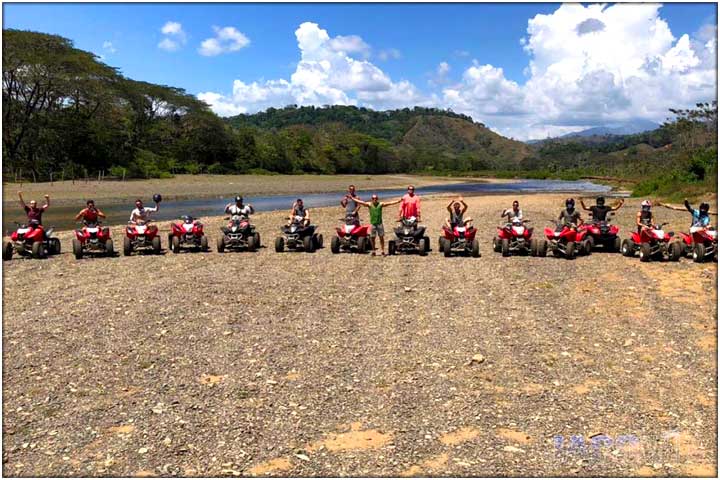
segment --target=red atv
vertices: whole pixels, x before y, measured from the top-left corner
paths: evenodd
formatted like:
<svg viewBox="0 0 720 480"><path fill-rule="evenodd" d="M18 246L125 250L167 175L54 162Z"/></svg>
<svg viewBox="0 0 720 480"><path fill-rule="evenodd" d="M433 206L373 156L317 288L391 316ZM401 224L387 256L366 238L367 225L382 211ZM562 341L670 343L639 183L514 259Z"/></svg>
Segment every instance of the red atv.
<svg viewBox="0 0 720 480"><path fill-rule="evenodd" d="M3 250L3 260L10 260L15 252L19 255L24 256L31 256L34 258L42 258L48 255L56 255L61 253L61 246L59 238L51 237L53 231L52 227L46 230L38 221L34 220L24 224L17 223L18 229L11 234L11 241L5 243Z"/></svg>
<svg viewBox="0 0 720 480"><path fill-rule="evenodd" d="M161 250L161 240L159 234L159 230L156 225L142 224L134 224L129 222L127 227L123 245L123 254L127 256L131 255L133 251L146 251L151 250L154 254L159 254Z"/></svg>
<svg viewBox="0 0 720 480"><path fill-rule="evenodd" d="M476 238L477 229L473 226L455 225L451 231L447 226L443 226L443 236L439 237L439 241L440 251L443 252L445 257L449 257L454 253L466 255L471 255L474 257L480 257L479 242Z"/></svg>
<svg viewBox="0 0 720 480"><path fill-rule="evenodd" d="M506 257L513 253L527 254L535 251L536 243L531 240L533 228L528 228L524 225L530 220L514 220L501 227L497 227L497 234L493 240L493 248L495 252L500 252Z"/></svg>
<svg viewBox="0 0 720 480"><path fill-rule="evenodd" d="M81 259L84 254L100 254L110 256L114 254L113 242L110 236L110 231L108 227L101 228L99 223L95 222L84 222L82 228L75 230L75 237L72 241L72 249L76 259Z"/></svg>
<svg viewBox="0 0 720 480"><path fill-rule="evenodd" d="M579 251L578 247L585 237L585 230L579 230L577 226L573 224L565 224L561 226L558 221L553 220L556 226L556 230L546 226L544 231L547 241L539 241L537 244L537 255L542 257L546 256L548 249L552 251L553 255L557 257L564 256L568 259L574 259L578 253L584 253Z"/></svg>
<svg viewBox="0 0 720 480"><path fill-rule="evenodd" d="M203 224L186 214L180 218L184 221L176 223L171 223L171 231L168 235L168 242L173 253L179 253L181 249L209 251L208 238L204 235Z"/></svg>
<svg viewBox="0 0 720 480"><path fill-rule="evenodd" d="M660 260L667 258L672 261L678 261L682 255L683 251L682 243L676 241L670 242L673 232L666 232L661 228L668 223L663 223L659 225L653 225L648 228L642 228L640 232L636 232L632 233L631 237L626 239L622 242L621 249L622 254L627 257L633 257L638 250L639 252L640 261L647 262L654 258Z"/></svg>
<svg viewBox="0 0 720 480"><path fill-rule="evenodd" d="M585 254L590 254L596 246L602 246L607 252L619 252L621 248L621 240L618 235L619 231L619 227L611 224L606 221L595 221L581 225L579 229L585 231L584 240L582 243L582 249Z"/></svg>
<svg viewBox="0 0 720 480"><path fill-rule="evenodd" d="M350 251L354 251L358 253L365 253L371 249L370 241L368 237L370 225L361 225L357 217L348 214L343 220L345 225L336 228L337 235L331 239L331 249L332 253L336 254L343 250Z"/></svg>
<svg viewBox="0 0 720 480"><path fill-rule="evenodd" d="M694 261L700 263L712 258L717 262L717 230L711 227L704 228L691 228L689 233L680 232L678 241L681 245L683 254L687 255L691 255Z"/></svg>

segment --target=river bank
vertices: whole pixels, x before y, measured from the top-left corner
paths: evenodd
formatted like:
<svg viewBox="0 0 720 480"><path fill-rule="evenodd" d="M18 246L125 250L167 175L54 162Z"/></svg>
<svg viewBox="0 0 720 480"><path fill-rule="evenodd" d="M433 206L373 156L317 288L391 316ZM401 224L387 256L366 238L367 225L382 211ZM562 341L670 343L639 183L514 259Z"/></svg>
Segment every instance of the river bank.
<svg viewBox="0 0 720 480"><path fill-rule="evenodd" d="M373 257L354 254L333 255L327 247L314 253L275 253L271 245L286 212L263 212L252 217L266 247L255 253L215 253L214 245L223 217L204 217L213 252L75 260L67 248L71 232L61 232L64 254L47 260L14 260L4 264L3 384L4 388L3 468L5 476L233 476L237 475L308 476L714 476L716 471L717 355L716 264L649 263L601 252L571 261L556 258L502 257L489 249L501 209L517 198L538 233L561 208L565 194L468 196L469 212L479 229L482 258L445 258L435 250L448 197L426 198L421 206L434 251L428 256ZM340 208L314 208L313 216L328 245ZM616 217L623 236L631 229L639 200L629 199ZM655 214L675 230L687 230L688 214L659 208ZM596 449L590 447L599 434L610 438ZM571 444L570 437L582 438L586 448ZM392 225L393 208L386 213L386 230ZM42 290L28 296L29 285Z"/></svg>

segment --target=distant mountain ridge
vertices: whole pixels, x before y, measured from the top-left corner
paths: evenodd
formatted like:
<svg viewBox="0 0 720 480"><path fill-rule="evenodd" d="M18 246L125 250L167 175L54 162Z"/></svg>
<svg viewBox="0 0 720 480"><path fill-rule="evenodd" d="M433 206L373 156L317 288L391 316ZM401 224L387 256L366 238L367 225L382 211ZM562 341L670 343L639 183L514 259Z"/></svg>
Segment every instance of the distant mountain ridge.
<svg viewBox="0 0 720 480"><path fill-rule="evenodd" d="M531 145L543 142L547 140L560 139L565 139L591 137L605 137L630 135L655 130L661 126L654 122L642 119L638 119L632 121L605 125L605 126L594 127L576 132L572 132L558 137L553 137L546 139L532 139L525 142Z"/></svg>

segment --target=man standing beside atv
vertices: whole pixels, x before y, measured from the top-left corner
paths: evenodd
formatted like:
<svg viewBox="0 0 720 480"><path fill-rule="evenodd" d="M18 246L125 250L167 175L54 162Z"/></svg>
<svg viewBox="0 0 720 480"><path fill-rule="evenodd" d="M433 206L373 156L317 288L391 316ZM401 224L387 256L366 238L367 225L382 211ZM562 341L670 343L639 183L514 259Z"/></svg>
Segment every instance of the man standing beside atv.
<svg viewBox="0 0 720 480"><path fill-rule="evenodd" d="M87 200L86 204L86 208L83 209L76 215L75 220L77 221L81 220L85 223L97 223L99 218L105 219L106 215L99 209L95 205L94 200Z"/></svg>
<svg viewBox="0 0 720 480"><path fill-rule="evenodd" d="M402 199L390 202L379 202L378 196L377 194L373 194L369 203L361 200L353 196L352 200L360 205L365 206L369 209L371 229L370 230L370 236L372 248L372 256L376 256L376 236L379 236L382 256L386 256L385 252L384 235L384 227L382 217L382 210L384 207L394 205L400 203Z"/></svg>
<svg viewBox="0 0 720 480"><path fill-rule="evenodd" d="M612 207L605 205L605 198L602 196L596 198L596 205L592 206L589 208L585 205L583 200L581 197L580 202L583 210L590 211L592 216L592 220L596 222L602 222L607 221L607 217L608 213L616 211L621 208L624 203L624 199L621 199L619 203Z"/></svg>
<svg viewBox="0 0 720 480"><path fill-rule="evenodd" d="M50 198L48 194L44 195L45 200L45 204L41 207L37 207L37 202L31 199L29 207L24 201L21 190L18 195L21 205L27 216L29 223L37 223L38 225L42 225L42 214L49 208L50 204Z"/></svg>

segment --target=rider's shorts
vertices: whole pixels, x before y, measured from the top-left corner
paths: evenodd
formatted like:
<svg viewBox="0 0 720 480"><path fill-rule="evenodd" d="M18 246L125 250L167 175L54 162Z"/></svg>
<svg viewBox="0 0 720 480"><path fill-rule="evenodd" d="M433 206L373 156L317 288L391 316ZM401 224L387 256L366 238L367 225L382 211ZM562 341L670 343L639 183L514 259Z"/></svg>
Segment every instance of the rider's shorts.
<svg viewBox="0 0 720 480"><path fill-rule="evenodd" d="M385 236L384 228L383 224L380 224L376 225L371 225L370 234L372 238L376 237L377 235L381 236Z"/></svg>

